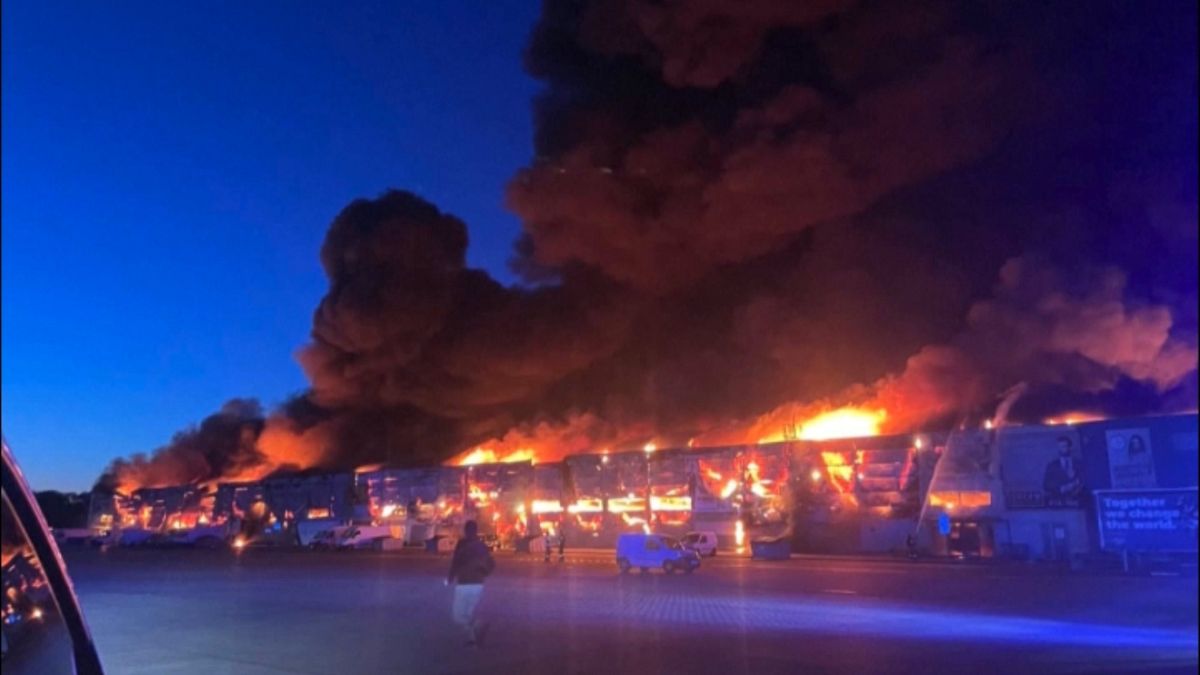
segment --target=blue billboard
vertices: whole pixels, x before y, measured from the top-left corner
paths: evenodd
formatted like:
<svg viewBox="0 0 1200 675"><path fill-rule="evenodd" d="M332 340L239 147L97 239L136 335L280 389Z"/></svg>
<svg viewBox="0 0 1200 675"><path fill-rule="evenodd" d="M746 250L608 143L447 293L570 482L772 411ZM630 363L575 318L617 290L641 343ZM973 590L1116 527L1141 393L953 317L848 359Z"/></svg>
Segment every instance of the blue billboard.
<svg viewBox="0 0 1200 675"><path fill-rule="evenodd" d="M1095 494L1101 548L1105 550L1120 551L1197 552L1197 488L1182 488L1177 489L1115 490L1097 490Z"/></svg>

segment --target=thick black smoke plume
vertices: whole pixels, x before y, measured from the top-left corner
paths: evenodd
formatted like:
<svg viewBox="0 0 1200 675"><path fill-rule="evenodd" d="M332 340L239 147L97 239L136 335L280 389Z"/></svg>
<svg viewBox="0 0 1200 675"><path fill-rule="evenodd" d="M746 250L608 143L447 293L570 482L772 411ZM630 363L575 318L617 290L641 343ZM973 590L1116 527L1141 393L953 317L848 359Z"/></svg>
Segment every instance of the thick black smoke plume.
<svg viewBox="0 0 1200 675"><path fill-rule="evenodd" d="M320 254L330 285L300 359L313 389L271 418L258 451L271 460L346 467L368 462L430 462L482 444L501 453L529 447L548 455L647 441L756 439L794 418L833 404L880 406L894 430L976 414L1019 381L1030 386L1013 415L1026 421L1071 408L1130 413L1195 406L1197 322L1196 7L1194 3L850 2L547 0L526 52L527 70L546 85L535 103L534 158L509 184L509 204L524 222L513 263L528 285L507 288L465 264L467 225L411 193L397 191L349 205L334 220Z"/></svg>

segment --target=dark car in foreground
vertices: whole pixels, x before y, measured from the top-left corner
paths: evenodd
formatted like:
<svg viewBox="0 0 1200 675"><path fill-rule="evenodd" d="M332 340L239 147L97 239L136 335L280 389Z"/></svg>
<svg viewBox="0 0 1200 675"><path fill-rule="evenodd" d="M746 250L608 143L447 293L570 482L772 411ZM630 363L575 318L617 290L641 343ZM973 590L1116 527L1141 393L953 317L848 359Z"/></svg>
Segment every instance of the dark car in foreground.
<svg viewBox="0 0 1200 675"><path fill-rule="evenodd" d="M2 478L2 552L0 556L3 590L0 596L0 628L3 634L3 671L6 675L72 673L90 675L104 673L56 542L6 442L4 440Z"/></svg>

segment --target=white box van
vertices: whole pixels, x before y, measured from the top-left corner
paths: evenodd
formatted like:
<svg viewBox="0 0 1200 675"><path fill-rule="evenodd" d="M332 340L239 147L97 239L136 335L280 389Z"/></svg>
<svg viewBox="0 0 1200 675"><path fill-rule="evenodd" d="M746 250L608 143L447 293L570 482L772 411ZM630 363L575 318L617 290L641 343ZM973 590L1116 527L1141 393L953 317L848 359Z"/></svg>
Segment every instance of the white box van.
<svg viewBox="0 0 1200 675"><path fill-rule="evenodd" d="M702 532L691 532L685 535L680 541L684 547L697 552L701 556L716 556L718 547L717 536L715 532L707 531Z"/></svg>
<svg viewBox="0 0 1200 675"><path fill-rule="evenodd" d="M391 538L391 530L388 526L354 525L345 529L337 540L336 545L337 549L359 549L374 548L377 541L387 538Z"/></svg>
<svg viewBox="0 0 1200 675"><path fill-rule="evenodd" d="M652 568L657 568L669 573L679 570L689 574L700 566L699 555L694 551L686 549L675 538L654 534L622 534L617 541L616 560L620 572L625 573L634 567L640 568L643 573Z"/></svg>

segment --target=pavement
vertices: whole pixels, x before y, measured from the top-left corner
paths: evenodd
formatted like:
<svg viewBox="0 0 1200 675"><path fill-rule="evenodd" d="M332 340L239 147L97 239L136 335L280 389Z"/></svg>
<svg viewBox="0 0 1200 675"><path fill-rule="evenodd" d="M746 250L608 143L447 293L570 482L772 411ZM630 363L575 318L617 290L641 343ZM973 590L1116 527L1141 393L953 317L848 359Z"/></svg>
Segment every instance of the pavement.
<svg viewBox="0 0 1200 675"><path fill-rule="evenodd" d="M443 586L447 557L426 554L255 549L236 554L228 551L73 550L67 553L68 564L106 667L113 673L677 673L986 673L1195 672L1197 663L1197 580L1194 570L1166 577L1073 574L1037 566L997 566L817 558L769 562L729 556L710 557L694 575L617 574L610 551L568 551L565 563L544 563L540 557L498 553L498 568L486 587L479 615L489 626L485 645L469 649L448 617L452 590Z"/></svg>

